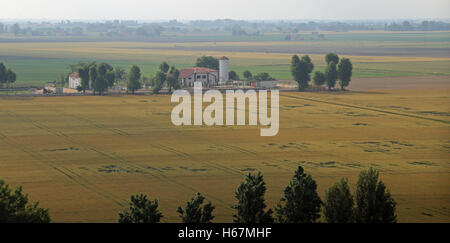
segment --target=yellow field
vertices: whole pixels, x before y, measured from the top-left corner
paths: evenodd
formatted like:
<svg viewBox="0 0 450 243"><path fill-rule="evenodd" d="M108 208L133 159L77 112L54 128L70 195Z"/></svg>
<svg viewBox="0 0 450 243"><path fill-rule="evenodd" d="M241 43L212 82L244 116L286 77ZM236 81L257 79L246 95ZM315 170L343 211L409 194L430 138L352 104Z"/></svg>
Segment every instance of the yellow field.
<svg viewBox="0 0 450 243"><path fill-rule="evenodd" d="M123 60L149 61L156 60L168 60L175 63L184 63L186 59L192 60L193 64L196 58L203 55L220 56L224 55L233 60L234 65L248 65L248 60L257 61L257 64L289 63L293 53L274 53L260 52L228 51L175 50L179 47L187 48L192 47L214 47L229 46L238 48L241 47L250 47L262 45L267 46L286 46L291 47L297 45L304 48L309 48L318 44L314 42L235 42L223 42L215 43L211 42L203 43L152 43L145 42L141 43L131 42L71 42L67 43L63 42L46 42L42 43L0 43L0 50L3 55L9 55L18 56L22 55L39 58L83 58L100 59ZM378 63L426 62L449 62L450 58L446 57L428 57L376 56L344 55L356 63L362 62ZM324 55L320 55L312 54L311 57L314 62L321 65L324 64ZM348 46L350 43L341 43L342 46ZM374 46L372 42L367 48ZM392 43L393 47L397 46L397 43ZM402 43L402 47L406 44Z"/></svg>
<svg viewBox="0 0 450 243"><path fill-rule="evenodd" d="M325 93L280 93L280 133L274 137L259 137L259 127L174 127L170 120L170 113L175 104L170 104L170 96L78 97L0 98L0 177L13 186L22 185L32 200L40 200L41 206L50 208L50 214L55 222L116 222L118 213L132 194L143 193L159 200L164 222L180 222L175 209L197 192L201 192L216 205L215 222L231 222L233 211L230 206L235 203L234 191L247 172L262 171L268 186L266 199L270 207L274 207L297 166L302 164L318 183L318 191L323 199L327 188L342 177L348 177L353 191L359 171L372 167L381 170L381 178L391 190L397 202L397 211L400 222L450 222L450 128L450 89L436 90L416 90L371 92Z"/></svg>

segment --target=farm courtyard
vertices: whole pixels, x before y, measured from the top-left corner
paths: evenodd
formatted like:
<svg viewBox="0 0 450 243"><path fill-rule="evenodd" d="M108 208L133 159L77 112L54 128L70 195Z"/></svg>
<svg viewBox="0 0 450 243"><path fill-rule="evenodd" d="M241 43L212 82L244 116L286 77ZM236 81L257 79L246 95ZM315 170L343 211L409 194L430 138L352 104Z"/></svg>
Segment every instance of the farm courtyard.
<svg viewBox="0 0 450 243"><path fill-rule="evenodd" d="M300 164L317 181L319 193L323 199L327 188L342 177L347 177L354 193L358 172L372 166L380 171L381 179L386 183L397 203L397 214L400 222L450 222L450 216L450 121L448 76L441 76L441 88L425 89L419 88L363 91L306 93L280 92L280 131L276 137L260 137L260 129L254 126L230 127L177 127L171 124L170 113L175 104L171 104L169 95L135 96L75 97L0 97L0 177L13 186L22 185L32 201L39 200L42 207L48 207L53 220L57 222L117 222L118 212L122 210L131 194L142 193L159 200L161 211L164 215L163 222L180 222L175 209L199 191L216 206L214 222L231 222L234 210L229 207L235 203L234 191L247 173L261 171L267 184L266 199L269 207L274 207L295 170Z"/></svg>

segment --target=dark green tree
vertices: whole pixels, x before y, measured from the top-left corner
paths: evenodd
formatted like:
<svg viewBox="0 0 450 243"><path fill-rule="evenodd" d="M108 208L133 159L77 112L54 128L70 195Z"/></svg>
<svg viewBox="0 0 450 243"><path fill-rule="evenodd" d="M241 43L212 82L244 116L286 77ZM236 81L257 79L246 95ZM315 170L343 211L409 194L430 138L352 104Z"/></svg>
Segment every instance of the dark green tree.
<svg viewBox="0 0 450 243"><path fill-rule="evenodd" d="M325 84L326 78L325 74L324 73L320 71L316 71L314 74L313 80L315 85L317 86L321 86Z"/></svg>
<svg viewBox="0 0 450 243"><path fill-rule="evenodd" d="M169 76L167 79L167 84L170 94L172 91L172 89L176 89L175 90L180 88L181 86L179 80L173 76Z"/></svg>
<svg viewBox="0 0 450 243"><path fill-rule="evenodd" d="M101 94L106 91L107 91L108 87L110 87L110 82L112 82L111 86L114 84L113 67L110 65L106 63L100 63L97 67L97 76L94 80L93 78L93 83L94 93L97 92Z"/></svg>
<svg viewBox="0 0 450 243"><path fill-rule="evenodd" d="M172 66L170 71L168 75L166 75L166 80L168 88L169 88L169 92L172 92L172 89L179 89L181 86L179 79L180 71L174 67Z"/></svg>
<svg viewBox="0 0 450 243"><path fill-rule="evenodd" d="M263 73L259 73L252 77L256 81L268 81L275 80L274 78L270 76L267 72L261 72Z"/></svg>
<svg viewBox="0 0 450 243"><path fill-rule="evenodd" d="M298 84L298 87L299 91L302 91L309 86L310 77L310 73L313 71L314 67L313 63L312 63L310 58L308 55L304 55L301 59L296 55L295 54L292 58L291 63L291 72L294 79Z"/></svg>
<svg viewBox="0 0 450 243"><path fill-rule="evenodd" d="M245 181L240 184L235 193L235 196L239 203L231 207L237 210L237 213L233 217L235 223L272 223L274 220L272 216L273 212L270 208L267 212L264 211L266 207L264 196L266 191L265 181L264 182L262 174L260 172L255 175L249 174L246 176Z"/></svg>
<svg viewBox="0 0 450 243"><path fill-rule="evenodd" d="M238 80L239 80L239 76L238 75L235 71L231 70L233 71L229 71L229 80L233 81Z"/></svg>
<svg viewBox="0 0 450 243"><path fill-rule="evenodd" d="M95 80L93 83L94 95L97 91L100 95L109 89L108 88L108 82L106 78L104 77L107 75L99 75Z"/></svg>
<svg viewBox="0 0 450 243"><path fill-rule="evenodd" d="M250 81L252 78L252 73L248 70L247 70L243 72L243 77L248 81Z"/></svg>
<svg viewBox="0 0 450 243"><path fill-rule="evenodd" d="M129 92L130 90L133 95L137 89L138 91L141 87L141 81L140 83L141 76L141 72L139 67L135 65L133 65L130 70L129 74L128 75L128 79L127 88Z"/></svg>
<svg viewBox="0 0 450 243"><path fill-rule="evenodd" d="M275 209L278 221L282 223L315 223L320 216L320 211L322 202L317 192L317 183L312 179L311 175L304 173L303 167L299 166L289 184L284 191L284 195Z"/></svg>
<svg viewBox="0 0 450 243"><path fill-rule="evenodd" d="M4 84L6 83L8 85L15 82L17 77L15 72L8 68L8 70L5 65L1 62L0 63L0 84Z"/></svg>
<svg viewBox="0 0 450 243"><path fill-rule="evenodd" d="M22 187L18 187L13 191L4 181L0 179L0 223L49 223L51 220L49 214L48 209L38 208L38 202L34 203L28 203L28 194L22 194Z"/></svg>
<svg viewBox="0 0 450 243"><path fill-rule="evenodd" d="M335 64L339 63L339 58L337 54L333 53L328 53L325 57L326 64L328 65L332 62L336 63Z"/></svg>
<svg viewBox="0 0 450 243"><path fill-rule="evenodd" d="M107 82L108 87L113 87L115 83L116 79L115 72L111 70L109 71L105 74L105 78Z"/></svg>
<svg viewBox="0 0 450 243"><path fill-rule="evenodd" d="M357 183L356 198L356 209L355 218L357 223L395 223L397 219L395 211L396 209L396 203L389 191L381 180L379 180L379 172L371 167L369 170L361 172Z"/></svg>
<svg viewBox="0 0 450 243"><path fill-rule="evenodd" d="M158 203L157 199L152 201L147 199L147 196L143 194L137 194L139 195L132 196L128 207L124 211L119 213L119 217L118 222L121 223L159 223L161 218L163 217L162 213L158 211Z"/></svg>
<svg viewBox="0 0 450 243"><path fill-rule="evenodd" d="M127 75L124 69L118 66L114 68L115 77L117 81L122 81L126 80L127 76Z"/></svg>
<svg viewBox="0 0 450 243"><path fill-rule="evenodd" d="M215 217L211 214L215 208L210 202L202 206L205 198L198 192L191 200L187 202L184 209L180 205L177 210L180 215L181 220L182 218L182 223L210 223Z"/></svg>
<svg viewBox="0 0 450 243"><path fill-rule="evenodd" d="M0 64L0 84L3 84L7 82L7 70L5 66L1 61Z"/></svg>
<svg viewBox="0 0 450 243"><path fill-rule="evenodd" d="M81 79L81 82L80 89L77 88L77 90L85 92L89 87L90 77L89 71L90 69L88 65L84 65L78 69L78 74Z"/></svg>
<svg viewBox="0 0 450 243"><path fill-rule="evenodd" d="M160 71L158 72L157 72L154 78L154 80L153 93L157 94L162 89L165 82L166 82L167 76L166 74Z"/></svg>
<svg viewBox="0 0 450 243"><path fill-rule="evenodd" d="M199 58L198 58L195 65L197 66L195 67L201 67L208 68L212 69L219 70L219 61L217 58L210 56L203 56Z"/></svg>
<svg viewBox="0 0 450 243"><path fill-rule="evenodd" d="M338 68L338 73L339 83L341 87L341 90L343 90L349 85L352 75L353 66L349 58L342 58L339 63Z"/></svg>
<svg viewBox="0 0 450 243"><path fill-rule="evenodd" d="M14 73L11 69L7 69L6 74L6 81L8 85L15 82L17 77L15 71Z"/></svg>
<svg viewBox="0 0 450 243"><path fill-rule="evenodd" d="M107 72L109 71L113 71L113 67L110 65L106 63L100 63L98 66L98 75L104 77L105 77Z"/></svg>
<svg viewBox="0 0 450 243"><path fill-rule="evenodd" d="M160 64L160 71L164 73L168 73L170 67L168 63L166 62L164 62Z"/></svg>
<svg viewBox="0 0 450 243"><path fill-rule="evenodd" d="M326 193L326 197L324 205L324 213L327 223L349 223L354 222L354 202L353 197L350 192L347 179L342 178L339 182L335 183L332 187L330 187Z"/></svg>
<svg viewBox="0 0 450 243"><path fill-rule="evenodd" d="M95 64L91 64L93 65L89 65L89 82L91 82L93 86L96 81L98 76L97 73L97 65Z"/></svg>
<svg viewBox="0 0 450 243"><path fill-rule="evenodd" d="M331 61L326 68L325 72L326 80L326 84L329 90L330 90L335 87L337 78L338 78L338 74L336 64L335 62Z"/></svg>

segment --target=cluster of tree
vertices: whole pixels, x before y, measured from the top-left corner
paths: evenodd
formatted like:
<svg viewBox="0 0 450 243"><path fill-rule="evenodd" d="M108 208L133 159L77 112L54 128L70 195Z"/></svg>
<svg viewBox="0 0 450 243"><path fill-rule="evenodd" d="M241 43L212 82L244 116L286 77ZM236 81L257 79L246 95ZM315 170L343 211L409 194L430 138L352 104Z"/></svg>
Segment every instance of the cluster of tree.
<svg viewBox="0 0 450 243"><path fill-rule="evenodd" d="M450 23L446 23L441 21L423 21L420 23L412 23L409 21L404 21L401 23L396 23L386 24L384 29L390 31L433 31L446 30L450 30Z"/></svg>
<svg viewBox="0 0 450 243"><path fill-rule="evenodd" d="M5 67L5 66L1 61L0 64L0 85L8 84L6 85L9 86L9 84L10 84L15 82L17 77L16 73L10 69Z"/></svg>
<svg viewBox="0 0 450 243"><path fill-rule="evenodd" d="M81 62L71 68L77 70L78 74L81 79L81 84L76 88L80 93L81 91L85 92L87 89L92 88L94 92L94 94L97 93L101 94L107 91L109 87L115 86L116 78L116 73L111 65L107 63L102 63L98 64L95 62L85 63Z"/></svg>
<svg viewBox="0 0 450 243"><path fill-rule="evenodd" d="M212 56L202 56L196 60L195 66L198 67L210 68L211 69L219 70L219 59ZM246 81L263 81L276 80L268 74L269 73L264 72L254 75L253 76L251 72L247 70L243 72L243 77L244 77ZM240 80L240 76L235 71L231 70L230 72L229 70L229 80L233 81L238 80Z"/></svg>
<svg viewBox="0 0 450 243"><path fill-rule="evenodd" d="M171 91L172 93L172 89L179 89L181 86L179 79L180 71L173 66L171 66L166 62L164 62L160 64L159 70L156 74L154 78L152 79L153 93L159 93L163 87L165 83L168 89L170 93Z"/></svg>
<svg viewBox="0 0 450 243"><path fill-rule="evenodd" d="M139 36L147 37L152 36L160 36L162 31L164 30L164 28L160 26L156 25L144 25L138 28L137 27L135 34Z"/></svg>
<svg viewBox="0 0 450 243"><path fill-rule="evenodd" d="M22 187L18 187L13 191L4 181L0 179L0 223L48 223L52 220L49 215L48 209L38 208L38 202L34 203L29 203L28 198L28 194L22 194Z"/></svg>
<svg viewBox="0 0 450 243"><path fill-rule="evenodd" d="M232 27L227 27L224 29L230 31L231 29L232 36L258 36L260 35L260 31L258 30L251 32L250 33L251 29L247 31L242 28L241 26L237 25L236 25Z"/></svg>
<svg viewBox="0 0 450 243"><path fill-rule="evenodd" d="M401 23L393 23L389 21L378 21L342 22L332 21L322 22L306 21L302 22L294 21L249 21L226 19L218 19L216 20L201 20L185 22L180 22L176 20L154 22L150 23L141 21L129 20L122 21L118 20L99 22L63 21L57 22L47 22L49 21L37 22L27 21L27 22L0 24L0 33L4 33L8 32L15 35L38 36L83 36L87 38L86 32L106 38L134 39L149 38L160 38L165 33L172 33L183 34L200 32L209 33L231 33L232 36L244 37L251 36L262 36L266 33L276 33L290 34L285 36L286 39L292 39L291 34L296 34L300 31L334 31L338 32L362 30L416 31L450 30L450 23L441 21L404 21Z"/></svg>
<svg viewBox="0 0 450 243"><path fill-rule="evenodd" d="M234 71L233 70L229 71L229 80L232 81L240 80L240 79L239 75Z"/></svg>
<svg viewBox="0 0 450 243"><path fill-rule="evenodd" d="M197 67L202 67L217 70L219 70L219 59L215 57L211 56L203 56L199 58L197 58L195 65Z"/></svg>
<svg viewBox="0 0 450 243"><path fill-rule="evenodd" d="M313 177L305 172L300 165L284 191L284 195L274 209L268 209L264 199L266 187L262 174L248 174L245 179L238 187L235 194L238 203L231 207L237 211L233 216L234 223L311 223L318 222L321 216L322 208L325 221L329 223L395 223L397 219L395 211L396 203L384 184L379 178L379 172L372 168L360 173L356 190L356 200L354 200L349 188L347 179L343 178L327 190L325 201L322 201L317 192L317 185ZM158 223L163 216L158 209L158 203L156 199L152 201L147 199L145 195L132 196L128 208L119 214L119 223ZM177 210L183 223L210 223L214 217L213 213L214 207L211 202L204 204L204 197L199 192L186 203L184 209L180 206Z"/></svg>
<svg viewBox="0 0 450 243"><path fill-rule="evenodd" d="M141 72L140 68L136 65L133 65L130 70L128 75L127 90L133 94L142 87L141 78Z"/></svg>
<svg viewBox="0 0 450 243"><path fill-rule="evenodd" d="M322 201L317 192L317 184L310 174L305 173L303 168L299 166L291 180L284 190L284 194L274 210L268 209L264 198L266 190L266 185L261 173L247 175L244 182L240 183L235 192L236 204L231 207L237 211L233 216L233 223L314 223L320 219L322 210L326 223L393 223L397 222L396 209L396 203L386 186L379 178L379 172L372 168L361 172L356 185L356 198L351 194L347 179L343 178L332 186L326 192L325 201ZM0 223L47 223L51 221L48 210L38 207L38 203L28 203L28 194L23 194L20 186L13 191L4 181L0 179ZM131 197L128 207L119 213L118 223L159 223L163 215L158 209L158 200L149 200L145 194L139 194ZM211 202L205 203L205 197L198 193L182 207L178 206L177 211L183 223L210 223L214 219L213 212L215 207Z"/></svg>
<svg viewBox="0 0 450 243"><path fill-rule="evenodd" d="M119 213L118 223L159 223L163 215L158 209L158 199L150 200L143 194L139 194L131 197L128 207L124 211ZM180 205L177 210L177 211L183 223L210 223L215 217L211 214L215 208L211 202L204 204L205 197L198 193L186 203L183 209Z"/></svg>
<svg viewBox="0 0 450 243"><path fill-rule="evenodd" d="M310 36L305 35L295 34L289 33L289 34L285 36L284 40L289 41L295 41L312 40L310 41L319 40L325 40L326 38L324 34L322 34L313 31Z"/></svg>
<svg viewBox="0 0 450 243"><path fill-rule="evenodd" d="M244 78L247 81L269 81L276 80L275 78L271 77L269 73L265 72L259 73L255 75L254 75L248 70L246 70L242 73Z"/></svg>
<svg viewBox="0 0 450 243"><path fill-rule="evenodd" d="M10 33L14 35L18 35L41 36L82 36L84 33L84 29L80 27L67 28L63 28L59 26L53 27L47 26L33 27L35 26L21 27L18 23L13 24L7 28L5 24L0 23L0 33Z"/></svg>
<svg viewBox="0 0 450 243"><path fill-rule="evenodd" d="M342 91L348 86L351 80L353 70L353 66L349 58L345 58L339 59L339 56L333 53L330 53L325 56L326 65L325 72L316 71L313 78L315 86L321 86L325 84L329 90L334 89L338 80ZM295 81L298 83L298 87L299 91L303 91L309 87L309 82L312 80L310 75L314 69L314 65L311 60L311 59L307 54L301 57L294 55L291 61L291 72Z"/></svg>
<svg viewBox="0 0 450 243"><path fill-rule="evenodd" d="M96 93L102 94L108 90L108 88L112 87L122 81L126 81L127 91L133 94L138 90L141 89L143 84L150 85L153 87L153 92L157 93L166 85L170 92L174 89L179 89L180 87L179 77L180 73L174 66L170 66L165 62L161 63L159 70L153 78L142 77L141 69L136 65L133 65L127 73L126 71L120 67L113 68L109 63L102 63L98 64L94 62L87 63L81 62L70 66L72 72L77 72L81 80L81 85L76 89L80 92L84 92L89 89L92 89ZM63 83L68 81L68 75L60 74L58 77L58 82Z"/></svg>

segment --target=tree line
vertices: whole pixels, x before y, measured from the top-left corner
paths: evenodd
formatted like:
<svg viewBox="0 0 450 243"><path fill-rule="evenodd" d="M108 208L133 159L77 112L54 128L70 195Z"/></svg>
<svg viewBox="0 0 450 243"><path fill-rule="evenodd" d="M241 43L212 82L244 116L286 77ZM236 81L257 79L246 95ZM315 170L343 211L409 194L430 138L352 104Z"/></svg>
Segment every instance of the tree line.
<svg viewBox="0 0 450 243"><path fill-rule="evenodd" d="M357 184L355 197L351 194L347 179L343 178L328 189L324 201L318 195L316 181L299 166L291 180L284 190L284 195L274 209L267 209L264 197L266 190L266 184L261 173L253 174L249 173L236 189L235 196L237 203L231 207L236 211L233 217L233 223L314 223L319 221L323 213L324 221L328 223L393 223L397 222L396 209L396 203L386 186L379 178L379 172L372 168L361 172ZM149 200L145 194L132 195L128 206L124 211L119 213L118 223L159 223L163 215L158 209L158 199ZM183 206L179 206L177 210L182 223L210 223L214 218L213 212L215 207L211 202L205 203L205 197L198 193Z"/></svg>
<svg viewBox="0 0 450 243"><path fill-rule="evenodd" d="M343 32L359 30L413 31L437 31L450 30L450 24L448 20L440 21L417 20L400 22L382 21L369 21L349 22L327 21L323 22L307 21L298 22L294 21L249 21L225 19L220 19L216 20L197 20L186 22L181 22L176 20L164 21L160 21L156 23L146 23L141 21L131 20L111 20L100 22L94 22L74 21L66 20L55 22L42 21L42 22L31 21L15 23L0 23L0 34L9 33L14 35L37 36L81 36L88 37L85 32L95 33L97 37L110 38L130 39L150 37L158 37L168 33L180 33L186 35L190 33L216 33L227 32L234 36L250 36L257 37L274 32L283 33L296 34L302 31L309 31L313 32L322 31L328 31Z"/></svg>
<svg viewBox="0 0 450 243"><path fill-rule="evenodd" d="M92 89L95 93L102 94L119 82L126 81L127 91L133 94L144 86L152 86L153 93L157 94L166 86L170 92L174 89L179 89L181 85L179 78L180 72L175 66L171 66L166 62L161 63L157 72L153 77L146 77L142 75L141 70L137 65L133 65L130 69L128 73L120 67L114 67L107 63L101 63L91 62L87 63L81 62L74 65L70 65L72 72L77 72L81 79L81 83L77 90L84 93L87 89ZM338 82L341 90L345 90L351 80L353 70L353 66L349 58L339 58L339 56L333 53L325 55L326 67L324 72L316 71L312 79L315 86L325 86L330 90L334 89ZM307 55L302 56L294 55L291 60L290 70L294 79L298 84L299 91L303 91L310 87L311 75L315 67L310 57ZM218 70L219 68L219 59L212 56L203 56L196 59L195 66ZM243 80L248 82L257 81L267 81L276 80L269 73L263 72L253 75L248 69L242 72ZM229 81L242 80L237 72L230 70L229 75ZM58 77L59 83L64 83L68 82L68 76L61 75Z"/></svg>
<svg viewBox="0 0 450 243"><path fill-rule="evenodd" d="M334 89L338 80L341 90L345 90L345 89L349 84L351 80L353 70L353 66L349 58L339 58L339 56L333 53L330 53L325 56L326 67L324 72L316 71L313 78L315 86L322 86L324 85L330 90ZM311 78L311 74L314 69L314 65L311 59L308 55L304 55L300 57L298 55L294 55L291 60L291 73L294 79L298 84L299 91L303 91L307 89L310 85Z"/></svg>
<svg viewBox="0 0 450 243"><path fill-rule="evenodd" d="M317 223L322 216L327 223L397 223L396 203L387 187L379 178L379 172L372 168L360 172L356 187L356 193L353 197L348 184L348 179L343 178L330 187L326 192L324 202L318 195L316 181L299 166L283 192L283 195L274 209L268 209L264 198L266 190L266 184L261 173L253 174L249 173L235 191L236 204L231 206L235 211L233 218L233 223ZM0 180L0 223L47 223L51 221L48 209L39 208L37 203L28 203L28 194L23 194L20 186L13 191L4 181ZM157 199L150 200L144 193L131 196L128 206L118 214L118 223L159 223L164 216L158 209L159 204ZM213 212L215 207L210 201L206 202L203 195L197 193L183 205L176 209L182 223L211 223L214 218Z"/></svg>
<svg viewBox="0 0 450 243"><path fill-rule="evenodd" d="M126 71L120 67L114 67L108 63L85 62L81 62L69 66L72 73L76 72L81 80L80 84L77 88L78 91L84 93L91 88L95 94L102 94L115 85L119 84L121 82L125 82L127 88L127 92L134 94L137 90L141 89L143 85L152 85L154 93L158 93L163 87L165 83L171 93L171 90L180 88L179 77L180 71L166 62L161 63L158 71L153 78L144 77L141 72L141 69L136 65L132 66L129 71ZM69 75L59 74L57 83L63 84L68 82Z"/></svg>

